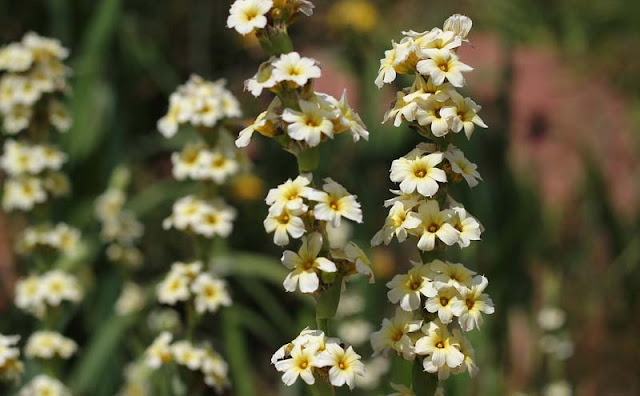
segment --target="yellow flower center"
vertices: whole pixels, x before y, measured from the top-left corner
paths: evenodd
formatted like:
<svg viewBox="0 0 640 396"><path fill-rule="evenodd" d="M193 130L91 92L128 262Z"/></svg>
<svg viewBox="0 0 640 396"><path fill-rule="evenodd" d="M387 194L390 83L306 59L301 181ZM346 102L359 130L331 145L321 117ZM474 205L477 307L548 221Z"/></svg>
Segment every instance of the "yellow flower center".
<svg viewBox="0 0 640 396"><path fill-rule="evenodd" d="M217 168L219 168L223 167L226 161L225 158L221 157L220 157L213 162L213 166Z"/></svg>
<svg viewBox="0 0 640 396"><path fill-rule="evenodd" d="M342 370L344 370L346 367L345 363L341 361L338 364L338 368Z"/></svg>
<svg viewBox="0 0 640 396"><path fill-rule="evenodd" d="M391 339L395 342L397 342L403 337L404 333L400 330L396 330L396 331L391 337Z"/></svg>
<svg viewBox="0 0 640 396"><path fill-rule="evenodd" d="M430 233L434 233L438 231L439 227L438 225L432 223L427 227L427 231Z"/></svg>
<svg viewBox="0 0 640 396"><path fill-rule="evenodd" d="M308 365L309 365L307 360L303 360L305 361L300 362L299 367L304 370L305 369L307 369Z"/></svg>
<svg viewBox="0 0 640 396"><path fill-rule="evenodd" d="M285 214L286 215L281 216L279 220L280 223L283 224L288 224L290 220L290 219L289 215Z"/></svg>
<svg viewBox="0 0 640 396"><path fill-rule="evenodd" d="M445 297L441 297L440 299L440 303L443 307L444 306L448 305L449 299Z"/></svg>
<svg viewBox="0 0 640 396"><path fill-rule="evenodd" d="M414 170L414 175L419 178L424 178L426 175L426 171L423 169L419 169L415 171Z"/></svg>
<svg viewBox="0 0 640 396"><path fill-rule="evenodd" d="M330 208L335 211L337 211L339 208L339 203L336 201L332 201L330 205Z"/></svg>
<svg viewBox="0 0 640 396"><path fill-rule="evenodd" d="M443 349L445 347L443 342L441 341L439 341L435 346L436 348Z"/></svg>
<svg viewBox="0 0 640 396"><path fill-rule="evenodd" d="M438 64L438 68L442 71L444 72L448 72L449 68L449 66L448 62L446 62Z"/></svg>
<svg viewBox="0 0 640 396"><path fill-rule="evenodd" d="M206 288L205 287L204 293L207 297L211 298L215 296L216 294L215 288L211 286L210 286Z"/></svg>
<svg viewBox="0 0 640 396"><path fill-rule="evenodd" d="M309 259L305 261L302 266L304 270L309 270L313 268L315 263L315 260L313 259Z"/></svg>

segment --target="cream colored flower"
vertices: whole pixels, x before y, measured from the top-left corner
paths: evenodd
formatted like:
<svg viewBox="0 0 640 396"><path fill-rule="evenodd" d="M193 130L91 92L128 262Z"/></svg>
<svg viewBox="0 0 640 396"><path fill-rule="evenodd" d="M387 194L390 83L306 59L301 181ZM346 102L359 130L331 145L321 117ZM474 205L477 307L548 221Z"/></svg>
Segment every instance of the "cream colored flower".
<svg viewBox="0 0 640 396"><path fill-rule="evenodd" d="M269 191L265 200L266 204L270 206L269 213L276 215L280 215L285 208L289 210L299 210L306 211L307 207L304 203L304 198L309 199L314 191L313 187L309 187L311 182L308 177L300 175L293 180L289 179L285 182L277 187Z"/></svg>
<svg viewBox="0 0 640 396"><path fill-rule="evenodd" d="M284 252L281 261L288 268L293 270L286 278L283 283L285 290L292 292L299 288L302 293L311 293L316 291L319 286L319 281L318 272L337 272L336 264L324 257L317 257L322 247L322 236L318 233L314 233L302 238L302 245L298 253L288 250Z"/></svg>
<svg viewBox="0 0 640 396"><path fill-rule="evenodd" d="M321 75L321 71L314 60L310 58L302 57L296 52L291 52L286 54L281 55L279 59L273 62L273 77L277 82L289 81L294 83L299 86L303 86L307 83L309 79L319 78Z"/></svg>
<svg viewBox="0 0 640 396"><path fill-rule="evenodd" d="M360 223L362 222L362 216L361 205L356 201L357 196L351 194L341 185L330 178L326 178L323 187L323 191L311 191L309 199L318 203L314 207L313 212L315 219L331 222L334 227L339 227L341 222L341 217Z"/></svg>
<svg viewBox="0 0 640 396"><path fill-rule="evenodd" d="M480 236L482 232L482 225L461 206L451 206L455 214L451 217L451 223L454 228L459 231L459 238L458 243L460 247L468 247L472 241L480 240Z"/></svg>
<svg viewBox="0 0 640 396"><path fill-rule="evenodd" d="M205 354L199 349L194 347L189 341L182 340L176 342L170 346L170 350L175 362L188 368L194 371L200 369Z"/></svg>
<svg viewBox="0 0 640 396"><path fill-rule="evenodd" d="M119 315L129 315L140 311L144 307L145 301L145 297L143 289L135 283L131 282L126 282L115 304L115 312Z"/></svg>
<svg viewBox="0 0 640 396"><path fill-rule="evenodd" d="M445 159L450 163L452 171L464 178L470 187L474 187L478 184L478 180L483 180L477 170L477 165L472 163L466 158L461 150L451 144L444 154Z"/></svg>
<svg viewBox="0 0 640 396"><path fill-rule="evenodd" d="M382 229L375 234L371 241L372 247L383 243L387 246L395 235L399 242L403 242L407 237L407 230L418 228L421 222L420 219L416 217L416 213L412 212L412 207L406 208L402 201L396 201L391 208Z"/></svg>
<svg viewBox="0 0 640 396"><path fill-rule="evenodd" d="M422 195L428 197L432 197L438 191L439 187L438 182L445 183L447 180L445 172L436 166L441 163L443 158L443 154L438 152L426 155L425 156L413 159L400 158L393 161L391 167L390 180L400 184L400 190L406 194L410 194L416 191Z"/></svg>
<svg viewBox="0 0 640 396"><path fill-rule="evenodd" d="M460 327L465 331L472 331L475 327L479 329L483 321L482 313L491 314L495 311L492 300L487 294L483 293L488 284L487 278L483 276L477 276L472 281L471 287L467 288L462 288L459 292L459 297L455 300L451 302L451 312L459 318Z"/></svg>
<svg viewBox="0 0 640 396"><path fill-rule="evenodd" d="M350 389L354 389L356 376L365 376L364 364L361 361L361 356L356 353L350 345L346 350L338 344L326 344L326 350L318 355L317 361L318 367L329 367L329 380L332 385L337 386L348 385Z"/></svg>
<svg viewBox="0 0 640 396"><path fill-rule="evenodd" d="M457 14L452 14L444 23L443 30L453 32L457 36L464 40L465 40L469 33L472 27L472 20L468 17L463 15Z"/></svg>
<svg viewBox="0 0 640 396"><path fill-rule="evenodd" d="M317 146L320 142L323 135L333 139L333 124L331 121L333 114L323 109L315 102L300 100L299 105L301 110L297 111L287 108L283 111L282 118L287 124L287 134L293 139L299 141L304 141L311 147Z"/></svg>
<svg viewBox="0 0 640 396"><path fill-rule="evenodd" d="M291 210L284 208L280 214L276 215L269 213L263 224L267 233L274 233L274 243L279 246L286 246L289 242L289 236L295 239L297 239L304 235L306 231L304 222L300 216L306 212L301 209L295 210Z"/></svg>
<svg viewBox="0 0 640 396"><path fill-rule="evenodd" d="M256 29L264 28L267 23L267 17L265 16L271 9L273 5L273 0L236 0L232 5L230 9L230 14L227 20L227 27L235 29L239 33L243 35L249 34Z"/></svg>
<svg viewBox="0 0 640 396"><path fill-rule="evenodd" d="M422 60L417 63L417 70L423 75L428 75L432 78L435 85L440 85L444 83L445 79L455 87L462 87L464 84L464 78L462 73L472 71L473 68L461 62L455 53L447 49L426 49L421 52L429 58Z"/></svg>
<svg viewBox="0 0 640 396"><path fill-rule="evenodd" d="M391 303L395 304L399 303L401 308L406 311L414 311L421 307L421 300L422 296L429 298L435 297L438 293L431 281L432 274L427 265L417 263L410 269L407 274L401 274L395 275L393 279L385 285L390 289L387 295Z"/></svg>
<svg viewBox="0 0 640 396"><path fill-rule="evenodd" d="M459 232L450 223L450 219L452 215L452 210L440 210L438 202L434 200L430 200L420 204L418 211L418 217L421 221L421 226L417 230L420 237L418 244L418 248L423 251L430 251L434 249L436 244L436 239L441 241L450 247L459 240Z"/></svg>
<svg viewBox="0 0 640 396"><path fill-rule="evenodd" d="M145 352L145 361L148 366L155 369L159 368L159 367L172 361L172 355L170 345L173 337L171 333L167 332L164 332L159 335L147 349Z"/></svg>
<svg viewBox="0 0 640 396"><path fill-rule="evenodd" d="M50 359L55 357L59 357L63 359L68 359L77 351L77 344L71 339L65 337L58 333L50 331L37 331L30 336L25 347L25 355L33 358Z"/></svg>
<svg viewBox="0 0 640 396"><path fill-rule="evenodd" d="M317 350L312 348L305 348L303 349L299 346L294 346L291 352L289 359L280 360L275 363L275 366L278 371L283 372L282 379L287 386L291 386L300 376L307 384L311 385L315 383L313 372L315 368L319 367L319 363L317 355Z"/></svg>
<svg viewBox="0 0 640 396"><path fill-rule="evenodd" d="M456 133L464 129L466 135L469 140L474 130L476 125L483 128L487 128L487 126L481 118L476 114L480 111L481 106L477 105L474 101L469 98L465 98L460 95L452 95L452 105L448 105L441 109L441 114L443 118L451 118L456 120L451 125L452 131Z"/></svg>
<svg viewBox="0 0 640 396"><path fill-rule="evenodd" d="M18 392L17 396L71 396L71 392L63 383L56 379L43 374L40 374L35 377Z"/></svg>
<svg viewBox="0 0 640 396"><path fill-rule="evenodd" d="M436 320L424 325L422 330L425 335L416 341L415 348L415 353L421 355L426 356L424 360L425 370L427 370L427 362L429 362L439 369L444 366L448 368L457 368L464 362L464 355L460 352L458 348L460 344L458 340L450 334L446 326L438 320Z"/></svg>
<svg viewBox="0 0 640 396"><path fill-rule="evenodd" d="M382 328L377 332L372 333L371 338L371 344L375 353L385 352L389 349L393 349L406 360L413 360L415 356L414 346L409 334L420 330L422 324L422 320L413 320L413 312L397 308L395 312L395 316L390 320L385 318L382 323Z"/></svg>
<svg viewBox="0 0 640 396"><path fill-rule="evenodd" d="M231 300L226 287L226 283L222 280L216 279L208 273L204 273L199 275L191 285L191 290L195 298L195 303L196 311L200 313L208 312L216 312L220 306L231 306Z"/></svg>
<svg viewBox="0 0 640 396"><path fill-rule="evenodd" d="M434 284L436 288L452 286L459 290L471 287L473 275L477 274L473 271L466 268L463 264L453 263L446 261L435 260L428 264L431 270L437 273L434 279Z"/></svg>
<svg viewBox="0 0 640 396"><path fill-rule="evenodd" d="M426 300L425 307L426 310L431 313L437 313L440 320L443 324L447 324L451 322L454 314L453 308L459 300L458 290L453 287L442 287L437 290L437 294Z"/></svg>

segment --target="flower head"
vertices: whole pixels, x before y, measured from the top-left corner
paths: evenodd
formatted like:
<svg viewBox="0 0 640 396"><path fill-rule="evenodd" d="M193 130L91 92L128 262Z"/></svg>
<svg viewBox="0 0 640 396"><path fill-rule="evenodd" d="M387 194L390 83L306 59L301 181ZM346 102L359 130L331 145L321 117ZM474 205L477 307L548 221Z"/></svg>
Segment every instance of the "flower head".
<svg viewBox="0 0 640 396"><path fill-rule="evenodd" d="M286 278L283 283L286 290L290 292L295 291L297 287L304 293L311 293L317 290L319 285L318 271L331 272L336 272L337 268L333 262L323 257L317 257L322 247L322 236L318 233L314 233L302 238L302 245L298 253L287 250L282 257L282 263L292 271Z"/></svg>
<svg viewBox="0 0 640 396"><path fill-rule="evenodd" d="M236 0L232 5L230 9L230 14L227 20L227 26L234 29L240 34L245 35L257 29L266 27L267 19L265 15L269 12L273 5L273 0Z"/></svg>

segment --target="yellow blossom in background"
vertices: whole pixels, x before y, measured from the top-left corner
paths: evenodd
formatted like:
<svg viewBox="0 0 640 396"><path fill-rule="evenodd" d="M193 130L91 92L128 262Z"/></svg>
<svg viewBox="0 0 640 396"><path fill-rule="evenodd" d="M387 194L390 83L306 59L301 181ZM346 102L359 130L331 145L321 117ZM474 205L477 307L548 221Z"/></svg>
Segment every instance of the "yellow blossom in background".
<svg viewBox="0 0 640 396"><path fill-rule="evenodd" d="M327 18L328 22L333 28L340 29L352 28L354 30L361 33L366 33L372 31L378 22L379 18L379 13L375 6L368 1L364 0L343 0L333 4L328 13Z"/></svg>

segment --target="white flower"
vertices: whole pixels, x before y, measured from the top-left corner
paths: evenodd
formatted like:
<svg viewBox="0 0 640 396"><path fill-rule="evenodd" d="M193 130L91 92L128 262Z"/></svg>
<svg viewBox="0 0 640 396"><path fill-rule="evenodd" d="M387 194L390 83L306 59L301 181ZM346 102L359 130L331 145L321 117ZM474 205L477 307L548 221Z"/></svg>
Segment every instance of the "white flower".
<svg viewBox="0 0 640 396"><path fill-rule="evenodd" d="M42 294L45 301L52 306L58 306L62 301L78 302L82 296L81 288L78 280L76 277L61 270L53 270L46 273L41 277L42 285Z"/></svg>
<svg viewBox="0 0 640 396"><path fill-rule="evenodd" d="M469 33L472 27L472 20L468 17L463 15L457 14L452 14L444 23L443 30L453 32L457 36L464 40L465 40Z"/></svg>
<svg viewBox="0 0 640 396"><path fill-rule="evenodd" d="M50 359L57 356L63 359L68 359L77 351L77 344L71 339L65 337L58 333L50 331L37 331L30 336L25 347L25 355L29 357L34 357L44 359Z"/></svg>
<svg viewBox="0 0 640 396"><path fill-rule="evenodd" d="M304 198L309 199L314 191L314 189L309 186L311 182L307 177L302 175L293 180L289 179L285 182L277 187L269 191L265 200L266 204L270 206L269 213L274 215L278 215L282 213L283 209L294 210L302 210L306 212L307 208L304 204Z"/></svg>
<svg viewBox="0 0 640 396"><path fill-rule="evenodd" d="M422 264L418 264L410 269L407 274L397 274L386 286L390 289L387 295L391 303L396 304L400 303L400 307L406 311L413 311L420 308L421 304L421 296L430 297L434 297L438 292L433 285L429 278L432 276L428 266Z"/></svg>
<svg viewBox="0 0 640 396"><path fill-rule="evenodd" d="M456 371L457 374L458 372L462 373L467 371L470 377L474 377L478 373L479 369L475 363L474 358L474 350L469 340L465 338L459 329L454 329L452 333L453 333L454 337L458 340L460 344L458 348L464 356L464 360L462 365Z"/></svg>
<svg viewBox="0 0 640 396"><path fill-rule="evenodd" d="M418 243L418 248L423 251L430 251L435 248L436 238L446 244L450 246L457 242L459 238L459 232L449 222L452 214L451 210L446 210L440 211L438 202L434 200L430 200L420 204L418 211L418 217L421 221L419 232L421 231L420 239Z"/></svg>
<svg viewBox="0 0 640 396"><path fill-rule="evenodd" d="M280 214L276 215L269 213L263 224L268 234L274 232L274 243L279 246L286 246L289 242L289 235L296 240L306 233L304 222L300 216L306 212L302 209L296 210L291 210L284 208Z"/></svg>
<svg viewBox="0 0 640 396"><path fill-rule="evenodd" d="M461 206L451 206L455 214L451 217L451 223L454 228L459 231L459 238L458 243L460 247L468 247L472 241L480 240L480 237L482 230L480 223Z"/></svg>
<svg viewBox="0 0 640 396"><path fill-rule="evenodd" d="M230 9L230 14L227 20L227 27L235 29L239 33L243 35L250 33L257 28L264 28L267 23L267 19L265 15L269 12L273 5L273 0L236 0L232 5Z"/></svg>
<svg viewBox="0 0 640 396"><path fill-rule="evenodd" d="M159 302L165 304L174 305L179 301L184 301L188 300L190 296L189 289L189 278L180 274L170 273L157 287L157 297Z"/></svg>
<svg viewBox="0 0 640 396"><path fill-rule="evenodd" d="M259 68L256 74L250 79L246 80L244 85L246 90L250 92L253 96L257 97L261 95L263 89L267 88L271 88L279 82L273 72L274 67L272 63L273 57L269 61L262 63Z"/></svg>
<svg viewBox="0 0 640 396"><path fill-rule="evenodd" d="M346 88L345 89L339 102L333 99L332 104L336 107L339 112L340 117L339 122L351 131L353 139L356 142L362 138L367 141L369 136L366 126L360 117L350 106L347 100Z"/></svg>
<svg viewBox="0 0 640 396"><path fill-rule="evenodd" d="M44 287L42 280L36 275L32 275L18 280L16 284L15 301L16 306L22 309L33 313L37 316L42 316L45 310L44 295Z"/></svg>
<svg viewBox="0 0 640 396"><path fill-rule="evenodd" d="M547 306L542 308L537 315L537 322L540 328L547 331L552 331L560 329L564 325L566 318L566 312L559 308Z"/></svg>
<svg viewBox="0 0 640 396"><path fill-rule="evenodd" d="M17 393L18 396L71 396L71 393L69 389L65 387L63 383L56 379L43 374L40 374L35 377Z"/></svg>
<svg viewBox="0 0 640 396"><path fill-rule="evenodd" d="M115 312L119 315L127 315L135 313L139 311L144 307L145 301L145 297L143 289L135 283L131 282L126 282L122 291L115 304Z"/></svg>
<svg viewBox="0 0 640 396"><path fill-rule="evenodd" d="M413 312L406 311L398 307L395 312L395 316L390 320L385 318L382 323L382 328L377 332L372 333L371 338L371 343L373 350L377 353L384 352L390 348L402 355L405 360L413 360L415 356L414 346L409 334L420 330L422 324L422 320L413 320Z"/></svg>
<svg viewBox="0 0 640 396"><path fill-rule="evenodd" d="M227 205L223 201L218 201L211 204L207 204L203 206L200 219L193 226L194 232L204 236L210 238L216 235L225 238L229 236L233 229L233 221L236 217L236 213L235 209Z"/></svg>
<svg viewBox="0 0 640 396"><path fill-rule="evenodd" d="M354 389L356 375L361 376L365 376L364 364L360 361L361 357L355 352L351 346L345 350L338 344L327 344L325 351L319 354L317 361L319 367L329 367L329 380L332 385L337 386L348 385L350 389Z"/></svg>
<svg viewBox="0 0 640 396"><path fill-rule="evenodd" d="M5 70L9 72L22 72L28 70L31 66L33 62L33 54L31 50L20 43L12 43L5 46L0 49L0 70Z"/></svg>
<svg viewBox="0 0 640 396"><path fill-rule="evenodd" d="M360 345L368 340L373 329L371 323L365 320L358 319L347 321L342 321L337 329L337 333L341 339L350 344L355 345Z"/></svg>
<svg viewBox="0 0 640 396"><path fill-rule="evenodd" d="M334 227L340 227L341 219L343 217L359 223L362 223L362 216L361 205L356 201L357 196L351 194L342 186L330 178L326 178L323 187L323 191L312 191L309 198L310 200L318 202L313 209L314 217L319 220L323 220L331 222Z"/></svg>
<svg viewBox="0 0 640 396"><path fill-rule="evenodd" d="M426 310L431 313L437 313L440 320L443 324L447 324L451 322L454 314L453 306L459 301L457 289L453 287L443 287L437 290L437 294L426 300L425 306Z"/></svg>
<svg viewBox="0 0 640 396"><path fill-rule="evenodd" d="M302 293L311 293L316 291L319 286L319 280L317 271L332 272L337 272L336 264L324 257L317 257L322 247L322 236L318 233L314 233L302 238L302 245L298 253L288 250L284 252L281 260L286 267L293 270L286 278L283 283L285 289L290 292L294 292L298 286Z"/></svg>
<svg viewBox="0 0 640 396"><path fill-rule="evenodd" d="M464 129L467 138L470 139L476 125L486 129L488 127L481 118L476 113L480 111L481 106L477 105L474 101L469 98L464 98L460 95L452 95L451 98L454 104L446 106L441 109L441 114L443 118L453 118L457 121L452 124L451 130L456 133Z"/></svg>
<svg viewBox="0 0 640 396"><path fill-rule="evenodd" d="M216 312L220 306L231 306L231 300L226 287L226 283L222 280L216 279L208 273L204 273L199 275L191 285L191 290L195 296L195 306L197 312L202 313L207 311L212 312Z"/></svg>
<svg viewBox="0 0 640 396"><path fill-rule="evenodd" d="M317 146L320 142L323 135L333 138L333 124L331 121L333 114L323 109L315 102L300 100L299 103L301 111L297 111L287 108L283 111L282 118L287 124L287 133L293 140L304 141L311 147Z"/></svg>
<svg viewBox="0 0 640 396"><path fill-rule="evenodd" d="M483 276L476 276L473 280L470 288L461 288L459 297L451 303L451 310L455 316L459 317L459 323L461 328L465 331L470 331L475 328L479 328L483 321L481 313L490 314L494 313L494 308L492 300L488 295L483 293L488 284L487 278Z"/></svg>
<svg viewBox="0 0 640 396"><path fill-rule="evenodd" d="M466 268L463 264L453 263L446 261L435 260L428 264L431 270L437 273L434 279L434 284L436 288L452 286L459 290L459 291L471 287L473 277L476 273Z"/></svg>
<svg viewBox="0 0 640 396"><path fill-rule="evenodd" d="M200 160L201 154L205 152L199 144L187 144L180 153L176 152L171 154L172 169L173 177L178 180L183 180L187 178L197 178L200 165Z"/></svg>
<svg viewBox="0 0 640 396"><path fill-rule="evenodd" d="M27 211L31 210L37 204L45 202L47 198L47 194L41 179L34 177L24 177L17 179L9 179L5 182L3 199L2 204L4 210L9 211L16 209Z"/></svg>
<svg viewBox="0 0 640 396"><path fill-rule="evenodd" d="M385 246L389 244L395 235L399 242L403 242L407 236L407 230L417 228L421 222L411 210L412 207L406 208L402 201L396 201L391 208L382 229L375 234L371 241L372 247L384 242Z"/></svg>
<svg viewBox="0 0 640 396"><path fill-rule="evenodd" d="M202 351L194 347L190 342L185 340L181 340L176 342L170 346L170 350L172 355L177 363L187 367L191 370L196 370L200 369L204 355Z"/></svg>
<svg viewBox="0 0 640 396"><path fill-rule="evenodd" d="M444 154L445 159L450 163L452 172L462 176L466 181L470 187L474 187L478 184L478 180L483 180L477 170L477 165L472 163L466 158L461 150L454 146L450 145L448 149Z"/></svg>
<svg viewBox="0 0 640 396"><path fill-rule="evenodd" d="M396 64L400 63L403 59L405 55L399 48L397 43L392 42L393 48L389 50L385 51L385 58L381 59L378 74L375 80L375 83L378 88L380 88L385 84L391 83L395 80L397 76L397 72L395 68Z"/></svg>
<svg viewBox="0 0 640 396"><path fill-rule="evenodd" d="M463 364L464 356L458 349L459 341L449 333L446 326L437 319L423 326L422 330L426 335L417 340L415 346L415 354L429 356L424 359L425 370L427 370L427 362L431 362L434 366L439 368L445 366L449 368L455 368Z"/></svg>
<svg viewBox="0 0 640 396"><path fill-rule="evenodd" d="M445 103L441 102L434 96L430 96L427 100L420 102L420 106L416 112L416 118L419 125L424 126L430 126L431 133L436 137L441 137L446 135L450 129L459 129L456 125L459 121L458 117L454 117L450 114L446 114L441 111L445 108Z"/></svg>
<svg viewBox="0 0 640 396"><path fill-rule="evenodd" d="M314 60L310 58L302 57L296 52L292 52L281 55L279 59L273 62L273 76L277 82L286 81L290 81L300 86L304 86L309 79L318 78L321 76L321 71Z"/></svg>
<svg viewBox="0 0 640 396"><path fill-rule="evenodd" d="M18 376L19 376L22 370L22 365L19 359L20 355L20 351L16 346L21 336L16 335L8 336L0 334L0 380L5 379L13 379Z"/></svg>
<svg viewBox="0 0 640 396"><path fill-rule="evenodd" d="M438 191L439 187L438 182L445 183L447 180L444 170L435 167L442 162L443 157L443 153L433 153L428 155L414 159L400 158L393 161L391 166L390 177L391 181L399 183L401 191L406 194L410 194L416 191L422 195L427 197L431 197Z"/></svg>
<svg viewBox="0 0 640 396"><path fill-rule="evenodd" d="M316 349L308 347L303 349L299 346L294 346L289 357L291 358L278 361L275 364L276 369L281 372L284 372L282 379L285 384L289 386L293 385L299 376L308 384L311 385L315 383L315 379L312 371L319 365Z"/></svg>
<svg viewBox="0 0 640 396"><path fill-rule="evenodd" d="M445 79L449 81L454 87L462 87L464 84L463 72L468 72L474 69L459 61L457 55L447 49L423 49L422 53L430 59L421 60L417 64L417 70L423 75L428 75L432 78L435 85L440 85L444 83Z"/></svg>
<svg viewBox="0 0 640 396"><path fill-rule="evenodd" d="M152 368L158 368L164 364L168 363L172 360L172 356L170 346L173 337L171 333L167 332L162 332L145 351L145 363Z"/></svg>

